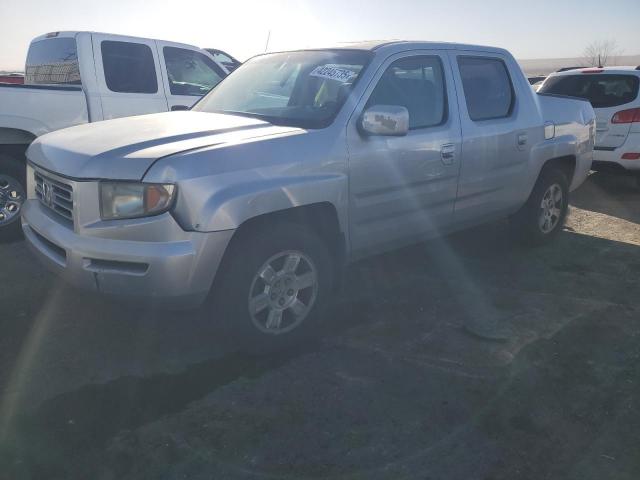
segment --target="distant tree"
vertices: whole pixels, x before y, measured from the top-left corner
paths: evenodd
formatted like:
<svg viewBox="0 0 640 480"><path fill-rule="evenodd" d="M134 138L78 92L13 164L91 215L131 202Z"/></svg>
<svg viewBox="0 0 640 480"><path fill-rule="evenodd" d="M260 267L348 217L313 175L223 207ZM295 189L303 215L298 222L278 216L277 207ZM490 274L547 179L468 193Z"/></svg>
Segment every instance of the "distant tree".
<svg viewBox="0 0 640 480"><path fill-rule="evenodd" d="M601 67L615 65L617 56L619 56L622 52L615 40L601 40L593 42L586 47L583 54L583 62L588 66L597 66Z"/></svg>

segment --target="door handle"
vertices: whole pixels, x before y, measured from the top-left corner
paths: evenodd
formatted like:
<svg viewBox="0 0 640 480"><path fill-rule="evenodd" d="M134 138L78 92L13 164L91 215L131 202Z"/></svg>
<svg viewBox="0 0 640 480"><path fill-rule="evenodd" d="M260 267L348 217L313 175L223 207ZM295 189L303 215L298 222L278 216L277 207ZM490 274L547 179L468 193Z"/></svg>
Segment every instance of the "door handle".
<svg viewBox="0 0 640 480"><path fill-rule="evenodd" d="M171 111L184 111L189 110L189 107L184 105L174 105L171 107Z"/></svg>
<svg viewBox="0 0 640 480"><path fill-rule="evenodd" d="M444 164L448 165L452 164L455 159L455 144L446 144L441 146L441 159Z"/></svg>

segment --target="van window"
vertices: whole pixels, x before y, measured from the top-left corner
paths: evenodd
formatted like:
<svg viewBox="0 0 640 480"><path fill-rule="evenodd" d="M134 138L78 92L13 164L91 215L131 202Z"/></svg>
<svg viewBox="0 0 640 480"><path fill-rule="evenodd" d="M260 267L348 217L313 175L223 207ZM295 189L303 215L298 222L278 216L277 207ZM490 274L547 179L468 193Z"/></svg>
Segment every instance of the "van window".
<svg viewBox="0 0 640 480"><path fill-rule="evenodd" d="M180 95L201 96L207 93L221 81L226 76L222 69L212 60L205 55L199 52L187 49L172 47L164 47L163 51L167 72L171 95Z"/></svg>
<svg viewBox="0 0 640 480"><path fill-rule="evenodd" d="M396 61L387 68L372 93L367 103L367 107L377 105L390 105L406 107L409 113L409 129L416 129L439 125L445 121L446 113L446 98L445 85L441 60L435 56L420 56L401 59Z"/></svg>
<svg viewBox="0 0 640 480"><path fill-rule="evenodd" d="M637 98L639 89L640 80L637 76L620 74L582 74L576 75L557 76L548 78L538 93L560 94L587 99L594 108L608 108L623 105L631 102Z"/></svg>
<svg viewBox="0 0 640 480"><path fill-rule="evenodd" d="M78 61L76 39L69 37L61 37L42 40L32 43L29 49L25 69L25 84L36 85L40 84L57 85L80 85L81 81Z"/></svg>
<svg viewBox="0 0 640 480"><path fill-rule="evenodd" d="M152 94L158 92L158 86L155 65L152 51L150 47L144 44L118 41L102 41L101 48L105 78L108 89L113 92L124 93L135 93Z"/></svg>
<svg viewBox="0 0 640 480"><path fill-rule="evenodd" d="M458 57L458 64L462 81L468 114L472 120L477 121L507 117L511 114L514 101L514 94L512 84L506 66L502 60L495 58L477 57Z"/></svg>

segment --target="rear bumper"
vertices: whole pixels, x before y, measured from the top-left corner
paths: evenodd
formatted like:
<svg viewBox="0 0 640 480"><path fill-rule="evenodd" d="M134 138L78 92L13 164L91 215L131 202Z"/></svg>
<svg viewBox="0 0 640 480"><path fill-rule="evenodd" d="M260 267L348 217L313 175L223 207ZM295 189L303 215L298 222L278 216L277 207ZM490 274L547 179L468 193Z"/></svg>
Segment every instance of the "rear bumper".
<svg viewBox="0 0 640 480"><path fill-rule="evenodd" d="M24 234L32 250L45 266L73 286L148 306L165 306L173 308L195 308L203 302L211 287L214 277L233 232L227 231L209 233L195 232L185 232L175 241L149 241L114 239L78 234L67 226L59 223L47 213L36 199L25 202L22 218ZM168 213L150 221L162 226L174 221Z"/></svg>
<svg viewBox="0 0 640 480"><path fill-rule="evenodd" d="M627 137L625 143L621 146L611 150L598 149L598 146L594 151L594 169L608 170L613 169L618 171L623 170L640 173L640 160L626 160L622 159L623 154L631 152L640 152L640 133L631 132Z"/></svg>

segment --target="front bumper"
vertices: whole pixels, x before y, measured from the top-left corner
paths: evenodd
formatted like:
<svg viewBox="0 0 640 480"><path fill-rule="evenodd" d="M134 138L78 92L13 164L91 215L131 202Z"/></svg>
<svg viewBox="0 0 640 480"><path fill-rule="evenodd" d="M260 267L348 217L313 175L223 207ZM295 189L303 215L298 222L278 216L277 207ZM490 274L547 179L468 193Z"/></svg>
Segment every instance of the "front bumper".
<svg viewBox="0 0 640 480"><path fill-rule="evenodd" d="M208 294L225 250L233 234L232 230L208 233L200 232L183 232L170 214L131 221L125 224L116 222L96 229L95 235L85 233L79 234L67 225L62 224L36 199L29 199L24 204L22 216L23 229L26 239L37 256L48 268L74 286L108 295L113 295L145 305L160 305L175 308L194 308L200 305ZM154 232L152 237L162 239L158 241L141 238L140 231ZM123 229L131 232L130 239L123 233ZM108 238L111 229L114 238Z"/></svg>

